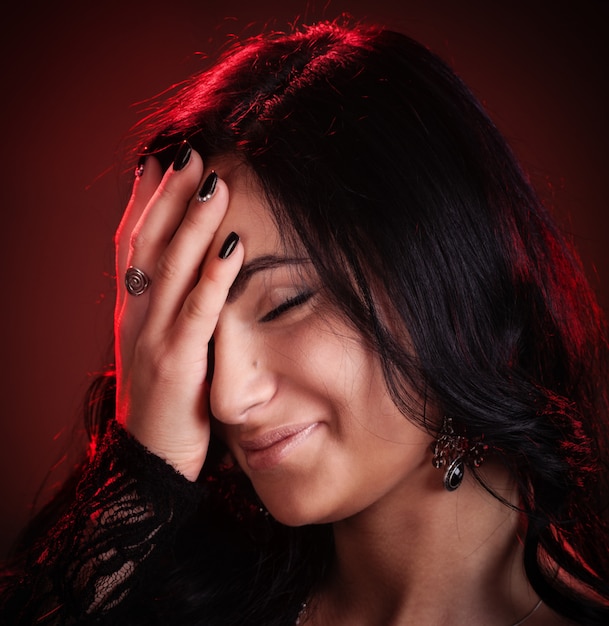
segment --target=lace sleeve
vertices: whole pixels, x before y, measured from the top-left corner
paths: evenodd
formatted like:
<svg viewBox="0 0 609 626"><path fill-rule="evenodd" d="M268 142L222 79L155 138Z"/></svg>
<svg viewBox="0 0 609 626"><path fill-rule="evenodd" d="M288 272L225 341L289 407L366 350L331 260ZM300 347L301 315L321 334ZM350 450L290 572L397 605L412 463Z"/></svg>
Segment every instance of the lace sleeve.
<svg viewBox="0 0 609 626"><path fill-rule="evenodd" d="M156 560L170 548L178 528L196 507L202 496L202 487L187 480L161 459L149 452L121 427L113 422L78 485L75 501L43 541L39 542L29 556L24 576L19 580L8 606L16 624L70 624L117 623L141 588L143 579Z"/></svg>

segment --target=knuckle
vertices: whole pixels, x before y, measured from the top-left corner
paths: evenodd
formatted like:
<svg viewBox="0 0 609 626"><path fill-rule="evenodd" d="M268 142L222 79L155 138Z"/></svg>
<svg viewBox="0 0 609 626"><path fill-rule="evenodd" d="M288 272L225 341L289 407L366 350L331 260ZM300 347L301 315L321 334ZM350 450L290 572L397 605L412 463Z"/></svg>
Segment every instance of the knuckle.
<svg viewBox="0 0 609 626"><path fill-rule="evenodd" d="M139 371L139 376L148 377L151 375L155 367L155 352L152 345L141 337L134 345L133 354L132 365L134 369Z"/></svg>
<svg viewBox="0 0 609 626"><path fill-rule="evenodd" d="M200 211L188 210L184 216L183 220L182 225L187 228L199 229L203 226L207 225L207 221L203 219Z"/></svg>
<svg viewBox="0 0 609 626"><path fill-rule="evenodd" d="M176 261L170 254L166 252L158 259L155 278L162 280L170 281L176 278L179 274L179 270Z"/></svg>
<svg viewBox="0 0 609 626"><path fill-rule="evenodd" d="M134 363L140 371L140 376L151 381L157 381L170 377L173 370L173 359L171 354L166 350L164 346L152 341L144 335L140 339L135 346L134 355Z"/></svg>
<svg viewBox="0 0 609 626"><path fill-rule="evenodd" d="M207 319L205 318L213 317L213 312L210 311L209 303L205 303L197 298L190 297L184 302L183 311L184 315L187 319L196 320Z"/></svg>
<svg viewBox="0 0 609 626"><path fill-rule="evenodd" d="M185 365L179 354L169 350L160 350L150 355L148 363L149 373L150 378L155 384L168 385L180 384L183 378L185 370Z"/></svg>
<svg viewBox="0 0 609 626"><path fill-rule="evenodd" d="M204 271L203 278L224 297L227 295L233 276L227 274L226 267L216 262L207 265Z"/></svg>
<svg viewBox="0 0 609 626"><path fill-rule="evenodd" d="M171 379L174 370L173 365L173 359L163 352L162 354L153 354L149 361L149 366L154 379L161 380Z"/></svg>
<svg viewBox="0 0 609 626"><path fill-rule="evenodd" d="M139 229L131 233L130 240L130 247L132 251L139 251L146 248L149 242L148 238L143 230Z"/></svg>
<svg viewBox="0 0 609 626"><path fill-rule="evenodd" d="M158 187L157 194L158 199L162 201L172 201L177 195L176 191L171 183L173 179L172 174L169 174L169 178L164 180L160 186Z"/></svg>

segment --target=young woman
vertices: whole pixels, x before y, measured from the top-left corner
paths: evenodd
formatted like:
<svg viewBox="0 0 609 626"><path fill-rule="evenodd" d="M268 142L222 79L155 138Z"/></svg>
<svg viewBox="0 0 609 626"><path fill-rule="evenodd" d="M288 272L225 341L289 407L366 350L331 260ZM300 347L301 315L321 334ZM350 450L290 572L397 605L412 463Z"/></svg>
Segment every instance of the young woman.
<svg viewBox="0 0 609 626"><path fill-rule="evenodd" d="M4 584L4 614L15 623L70 624L336 625L461 624L606 624L609 617L609 558L607 550L608 353L604 322L577 259L523 177L506 144L465 86L436 56L403 35L368 27L331 24L257 38L237 45L209 70L198 76L142 126L143 138L134 191L117 234L116 370L95 383L87 405L91 445L83 466L26 532Z"/></svg>

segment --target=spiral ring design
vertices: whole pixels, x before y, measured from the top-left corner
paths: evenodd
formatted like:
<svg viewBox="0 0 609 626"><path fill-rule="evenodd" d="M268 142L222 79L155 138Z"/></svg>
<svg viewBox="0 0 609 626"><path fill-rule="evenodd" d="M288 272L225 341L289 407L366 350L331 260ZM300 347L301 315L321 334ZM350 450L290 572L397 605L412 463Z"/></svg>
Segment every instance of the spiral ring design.
<svg viewBox="0 0 609 626"><path fill-rule="evenodd" d="M148 276L143 271L136 267L130 266L127 270L125 276L125 285L128 293L134 296L142 295L148 288L151 282Z"/></svg>

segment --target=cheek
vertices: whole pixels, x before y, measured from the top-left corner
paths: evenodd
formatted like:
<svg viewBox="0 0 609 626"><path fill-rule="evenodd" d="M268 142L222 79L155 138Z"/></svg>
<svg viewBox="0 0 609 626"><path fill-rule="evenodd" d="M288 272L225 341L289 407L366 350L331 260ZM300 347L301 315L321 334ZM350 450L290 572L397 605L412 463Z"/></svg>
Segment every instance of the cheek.
<svg viewBox="0 0 609 626"><path fill-rule="evenodd" d="M338 391L346 398L354 395L366 380L371 359L369 353L362 345L362 341L343 325L329 320L318 320L313 323L305 324L294 332L283 338L282 347L290 356L294 370L313 381L317 381L334 393Z"/></svg>

